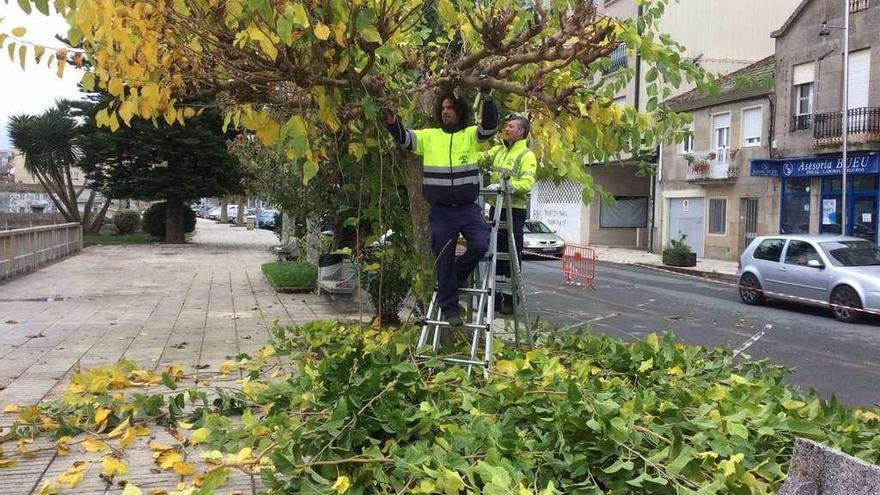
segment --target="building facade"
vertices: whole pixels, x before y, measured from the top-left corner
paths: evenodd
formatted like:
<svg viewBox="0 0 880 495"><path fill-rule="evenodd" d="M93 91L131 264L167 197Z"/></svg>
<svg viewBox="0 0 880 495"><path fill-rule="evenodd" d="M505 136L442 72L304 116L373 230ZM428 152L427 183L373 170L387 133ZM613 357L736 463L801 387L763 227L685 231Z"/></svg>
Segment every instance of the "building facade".
<svg viewBox="0 0 880 495"><path fill-rule="evenodd" d="M774 33L777 55L776 80L777 119L779 126L773 155L763 160L752 160L751 176L766 177L775 185L780 203L779 233L841 233L842 215L844 209L842 144L843 112L843 84L848 90L846 125L848 132L848 150L846 190L846 233L877 242L880 186L880 86L876 82L880 77L880 3L863 0L848 0L851 22L849 37L849 76L845 84L843 76L843 6L839 0L804 0L782 28Z"/></svg>
<svg viewBox="0 0 880 495"><path fill-rule="evenodd" d="M671 240L684 240L700 258L735 260L748 243L757 236L774 232L778 224L779 201L778 186L767 178L750 176L750 164L752 159L763 159L769 156L773 129L775 125L773 98L774 56L730 74L718 82L719 94L703 96L694 90L669 101L670 105L678 111L691 113L693 136L684 142L663 145L658 167L657 224L657 245L667 246Z"/></svg>
<svg viewBox="0 0 880 495"><path fill-rule="evenodd" d="M597 196L588 205L582 202L579 185L565 182L559 185L548 182L538 183L532 196L531 216L548 224L570 243L648 248L655 251L662 232L659 224L660 200L656 195L659 184L651 173L645 173L634 160L625 160L620 163L589 165L594 182L615 198L615 202L604 202ZM680 0L667 4L659 29L687 47L684 56L699 61L704 68L717 74L726 74L750 65L772 54L774 43L769 34L783 24L800 0L740 0L733 2L722 0ZM635 76L616 94L616 104L634 106L644 112L648 97L646 90L647 69L636 53L623 47L612 54L608 75L612 77L616 71L633 68ZM620 19L638 19L643 9L633 0L596 0L600 13ZM653 156L640 158L653 162L659 161L659 152ZM682 85L676 94L684 93L692 88Z"/></svg>

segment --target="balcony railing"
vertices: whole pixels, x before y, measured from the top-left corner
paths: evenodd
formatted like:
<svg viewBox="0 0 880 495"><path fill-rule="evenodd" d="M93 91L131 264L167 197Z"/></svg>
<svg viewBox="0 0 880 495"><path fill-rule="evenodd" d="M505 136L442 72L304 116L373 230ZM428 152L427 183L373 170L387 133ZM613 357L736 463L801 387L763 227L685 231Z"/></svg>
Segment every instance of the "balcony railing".
<svg viewBox="0 0 880 495"><path fill-rule="evenodd" d="M855 108L847 111L847 131L848 137L857 142L880 141L880 108ZM815 115L814 136L815 144L819 146L839 144L842 140L842 112L832 112Z"/></svg>
<svg viewBox="0 0 880 495"><path fill-rule="evenodd" d="M849 0L849 4L850 12L856 12L870 8L869 7L869 0Z"/></svg>
<svg viewBox="0 0 880 495"><path fill-rule="evenodd" d="M804 114L802 115L794 115L792 118L792 124L791 126L792 130L803 130L812 128L813 114Z"/></svg>
<svg viewBox="0 0 880 495"><path fill-rule="evenodd" d="M608 68L604 69L603 73L607 75L617 71L623 68L627 67L628 63L625 44L619 44L609 55L611 62Z"/></svg>
<svg viewBox="0 0 880 495"><path fill-rule="evenodd" d="M719 148L714 151L703 151L695 152L684 156L688 161L687 180L692 182L701 181L726 180L735 179L739 177L739 169L734 157L731 156L729 148Z"/></svg>

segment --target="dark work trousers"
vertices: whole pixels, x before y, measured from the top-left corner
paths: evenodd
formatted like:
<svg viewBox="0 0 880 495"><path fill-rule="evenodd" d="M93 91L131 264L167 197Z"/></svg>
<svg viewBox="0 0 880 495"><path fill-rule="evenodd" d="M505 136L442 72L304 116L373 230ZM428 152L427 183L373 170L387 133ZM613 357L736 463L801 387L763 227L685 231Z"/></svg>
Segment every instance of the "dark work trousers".
<svg viewBox="0 0 880 495"><path fill-rule="evenodd" d="M516 247L517 257L521 265L524 240L524 226L527 215L527 209L513 208L512 213L513 218L512 225ZM506 229L499 229L497 241L498 243L498 252L503 253L508 251L508 234ZM509 261L503 260L499 260L497 264L496 275L500 276L511 277ZM501 212L501 222L507 221L507 211L504 207ZM494 218L495 210L493 206L490 212L490 218Z"/></svg>
<svg viewBox="0 0 880 495"><path fill-rule="evenodd" d="M474 202L455 206L448 206L437 204L431 205L430 218L430 226L432 250L435 257L438 283L437 300L444 319L459 314L458 284L463 284L489 248L489 227L483 217L481 207ZM467 243L466 253L456 259L455 253L459 232L463 235Z"/></svg>

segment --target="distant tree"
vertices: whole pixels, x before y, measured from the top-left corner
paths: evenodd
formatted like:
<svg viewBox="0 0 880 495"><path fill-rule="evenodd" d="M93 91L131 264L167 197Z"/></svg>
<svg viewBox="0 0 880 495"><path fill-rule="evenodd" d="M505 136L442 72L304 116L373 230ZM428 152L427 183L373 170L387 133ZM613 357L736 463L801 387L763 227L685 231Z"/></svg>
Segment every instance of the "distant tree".
<svg viewBox="0 0 880 495"><path fill-rule="evenodd" d="M214 112L208 111L187 121L185 126L171 126L164 122L151 122L133 118L128 125L122 125L114 131L96 126L95 120L100 108L107 102L92 102L81 103L80 108L85 119L81 164L88 178L102 191L111 198L128 198L144 200L159 200L167 202L165 243L184 243L183 214L190 201L201 197L234 195L242 193L243 171L237 158L228 153L226 142L233 135L222 131L222 119Z"/></svg>
<svg viewBox="0 0 880 495"><path fill-rule="evenodd" d="M110 204L109 198L95 211L96 190L91 188L83 212L79 211L78 200L87 187L83 185L78 186L73 183L71 169L79 165L80 147L84 129L70 113L71 101L59 101L55 106L39 115L18 115L11 117L8 127L8 132L14 147L25 155L25 169L39 181L49 195L54 204L66 221L81 223L85 232L95 232L101 227Z"/></svg>

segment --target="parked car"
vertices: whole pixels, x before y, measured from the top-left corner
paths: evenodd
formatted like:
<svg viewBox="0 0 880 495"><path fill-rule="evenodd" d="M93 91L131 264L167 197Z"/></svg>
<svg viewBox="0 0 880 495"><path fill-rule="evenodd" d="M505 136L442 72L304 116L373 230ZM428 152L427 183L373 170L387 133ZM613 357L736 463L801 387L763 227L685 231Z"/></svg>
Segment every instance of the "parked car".
<svg viewBox="0 0 880 495"><path fill-rule="evenodd" d="M220 215L221 209L220 207L215 207L210 209L209 209L206 214L206 218L214 220L218 219Z"/></svg>
<svg viewBox="0 0 880 495"><path fill-rule="evenodd" d="M270 230L274 230L276 222L275 223L275 218L278 211L273 209L261 209L259 212L259 220L257 221L256 211L252 211L246 212L245 223L246 224L248 218L254 218L258 228L262 228Z"/></svg>
<svg viewBox="0 0 880 495"><path fill-rule="evenodd" d="M533 253L537 253L556 256L562 256L565 248L565 241L558 235L541 221L533 220L526 220L524 228L524 251L529 251ZM524 254L522 258L527 258L534 255Z"/></svg>
<svg viewBox="0 0 880 495"><path fill-rule="evenodd" d="M738 275L740 300L749 305L760 304L771 298L786 299L819 306L830 307L834 318L844 322L854 322L864 315L861 309L880 311L880 248L872 242L857 237L817 235L778 235L757 237L741 255Z"/></svg>

